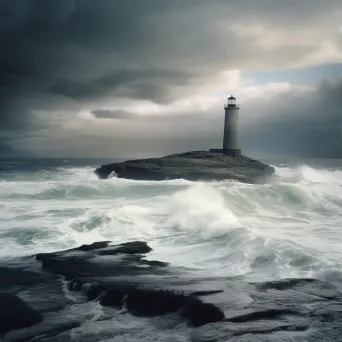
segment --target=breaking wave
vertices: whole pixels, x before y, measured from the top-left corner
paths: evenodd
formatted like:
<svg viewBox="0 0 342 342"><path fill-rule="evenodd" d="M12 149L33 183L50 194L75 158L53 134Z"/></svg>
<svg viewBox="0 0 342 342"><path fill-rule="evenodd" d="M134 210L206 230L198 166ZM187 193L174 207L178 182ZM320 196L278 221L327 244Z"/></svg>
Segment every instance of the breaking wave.
<svg viewBox="0 0 342 342"><path fill-rule="evenodd" d="M26 174L17 173L5 177L0 183L1 190L0 199L0 236L3 242L0 257L7 258L15 256L63 249L98 240L128 241L137 239L148 241L154 250L150 257L171 262L175 265L192 268L207 275L243 275L257 279L280 277L304 277L341 278L342 208L342 170L337 168L319 169L304 165L297 167L275 166L277 179L261 185L252 185L235 182L193 182L182 180L175 180L156 182L136 181L113 178L105 181L97 179L93 172L93 167L58 167L43 171L39 170Z"/></svg>

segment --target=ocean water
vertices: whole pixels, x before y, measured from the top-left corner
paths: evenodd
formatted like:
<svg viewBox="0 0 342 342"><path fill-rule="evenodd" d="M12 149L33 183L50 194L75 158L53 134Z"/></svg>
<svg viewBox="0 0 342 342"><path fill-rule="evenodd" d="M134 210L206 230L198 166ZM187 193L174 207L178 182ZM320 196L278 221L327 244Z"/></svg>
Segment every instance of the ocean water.
<svg viewBox="0 0 342 342"><path fill-rule="evenodd" d="M69 248L96 241L110 240L116 243L138 240L146 241L153 249L148 258L190 268L200 276L206 277L227 276L240 276L249 281L264 281L288 278L315 278L341 286L342 278L342 160L264 160L275 167L277 178L265 184L252 185L229 181L195 182L180 180L153 182L118 179L98 180L92 171L107 160L47 160L1 160L0 165L0 259L6 260L41 252L49 252Z"/></svg>
<svg viewBox="0 0 342 342"><path fill-rule="evenodd" d="M7 258L41 252L55 251L101 240L120 242L141 239L147 241L154 249L154 257L179 265L190 266L202 271L214 274L239 274L257 278L306 277L342 277L342 160L328 160L300 162L282 161L269 161L276 169L279 180L263 185L251 185L228 181L200 183L178 180L155 182L136 181L120 179L98 180L92 171L105 160L3 160L0 164L0 238L2 242L0 257Z"/></svg>

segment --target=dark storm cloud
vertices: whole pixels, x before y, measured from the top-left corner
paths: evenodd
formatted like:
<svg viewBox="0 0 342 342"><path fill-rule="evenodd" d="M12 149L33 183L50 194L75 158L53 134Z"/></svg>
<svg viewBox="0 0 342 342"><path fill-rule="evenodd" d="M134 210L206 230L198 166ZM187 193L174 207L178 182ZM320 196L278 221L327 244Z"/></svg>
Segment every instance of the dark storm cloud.
<svg viewBox="0 0 342 342"><path fill-rule="evenodd" d="M326 2L307 0L299 2L294 0L286 1L249 0L233 1L222 0L212 1L196 0L180 1L80 0L0 0L0 135L9 137L32 133L36 130L54 125L49 112L55 110L74 112L84 108L98 108L97 102L104 98L123 98L153 101L157 103L166 103L187 95L187 87L221 71L234 68L278 68L298 63L306 66L307 57L317 52L318 46L326 34L331 34L331 25L339 24L340 0L333 0ZM277 44L277 36L266 39L268 33L280 32L279 39L283 39L282 33L291 31L294 39L284 41L283 47ZM295 37L301 32L306 44L297 44ZM314 39L305 37L312 31L316 35ZM45 116L37 116L35 111L45 111ZM327 36L333 46L336 41L334 37Z"/></svg>
<svg viewBox="0 0 342 342"><path fill-rule="evenodd" d="M83 122L83 126L74 131L68 131L50 134L38 140L33 137L29 143L34 143L38 150L42 147L50 146L48 155L65 156L63 149L68 151L69 156L87 157L91 156L118 157L130 158L163 155L176 152L213 148L220 148L222 144L224 113L222 102L204 110L194 111L191 106L177 112L167 112L171 107L167 107L157 115L142 114L133 111L105 110L94 110L93 114L106 120L92 119ZM240 122L241 144L244 154L257 157L301 157L313 158L340 157L342 148L341 143L342 103L342 80L335 82L324 82L318 86L307 89L292 87L273 94L264 89L258 90L265 95L252 97L245 96L241 101Z"/></svg>
<svg viewBox="0 0 342 342"><path fill-rule="evenodd" d="M147 99L161 103L170 100L167 91L169 85L184 83L184 79L191 78L191 74L185 71L180 72L176 70L171 72L166 70L157 70L150 69L146 70L119 70L115 72L111 72L107 75L90 80L75 81L63 79L57 81L48 88L53 93L62 95L77 100L88 101L95 100L105 96L109 96L112 92L117 97L125 97L135 99Z"/></svg>
<svg viewBox="0 0 342 342"><path fill-rule="evenodd" d="M134 113L122 110L111 110L99 109L97 110L92 110L92 114L96 116L97 118L112 119L124 119L128 120L133 119L139 119L139 115L138 115Z"/></svg>
<svg viewBox="0 0 342 342"><path fill-rule="evenodd" d="M190 123L198 118L198 113L185 113L181 112L179 113L153 114L155 115L147 114L142 115L131 111L123 110L94 109L90 112L97 118L104 119L133 120L142 123L146 122L159 123L163 123L167 124L172 123L184 124L185 122Z"/></svg>

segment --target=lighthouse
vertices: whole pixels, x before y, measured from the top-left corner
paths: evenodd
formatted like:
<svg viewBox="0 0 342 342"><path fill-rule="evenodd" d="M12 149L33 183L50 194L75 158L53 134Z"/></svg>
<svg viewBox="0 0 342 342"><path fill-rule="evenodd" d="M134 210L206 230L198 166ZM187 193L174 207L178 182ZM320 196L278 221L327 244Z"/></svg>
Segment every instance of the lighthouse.
<svg viewBox="0 0 342 342"><path fill-rule="evenodd" d="M240 149L238 119L239 119L238 115L240 107L236 103L236 98L232 95L227 99L227 103L224 106L225 113L223 141L223 149L210 149L209 151L213 153L217 153L227 155L233 157L241 157L241 149Z"/></svg>
<svg viewBox="0 0 342 342"><path fill-rule="evenodd" d="M241 151L239 141L239 132L238 128L239 120L239 105L236 104L236 99L232 94L228 99L226 104L224 105L225 115L224 127L223 146L223 153L234 157L238 157L241 155Z"/></svg>

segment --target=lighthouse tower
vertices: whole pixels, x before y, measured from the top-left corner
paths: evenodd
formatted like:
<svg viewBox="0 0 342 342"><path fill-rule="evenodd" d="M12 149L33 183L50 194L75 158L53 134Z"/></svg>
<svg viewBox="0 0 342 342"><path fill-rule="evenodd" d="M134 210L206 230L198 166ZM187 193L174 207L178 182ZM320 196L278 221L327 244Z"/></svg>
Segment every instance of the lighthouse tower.
<svg viewBox="0 0 342 342"><path fill-rule="evenodd" d="M223 153L235 157L241 156L241 151L239 143L238 124L239 105L236 104L236 99L232 94L228 99L227 104L224 105L225 115L224 131L223 144Z"/></svg>

